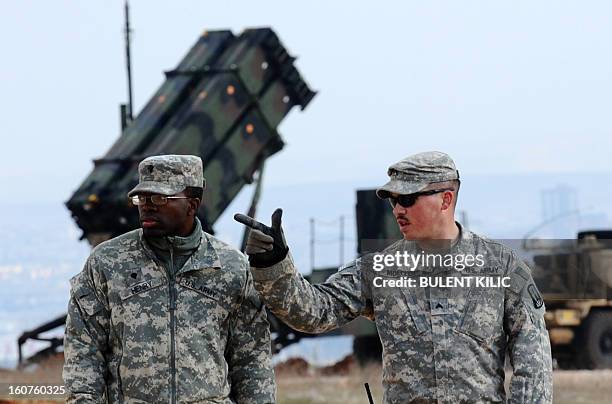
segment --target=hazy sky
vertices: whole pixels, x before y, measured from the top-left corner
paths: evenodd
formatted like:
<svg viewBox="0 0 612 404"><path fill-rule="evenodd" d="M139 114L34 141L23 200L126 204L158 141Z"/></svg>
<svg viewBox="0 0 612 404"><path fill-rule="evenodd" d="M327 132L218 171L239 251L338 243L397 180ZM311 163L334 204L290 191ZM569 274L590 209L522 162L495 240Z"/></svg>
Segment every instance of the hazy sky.
<svg viewBox="0 0 612 404"><path fill-rule="evenodd" d="M204 30L231 29L237 34L245 27L272 26L291 53L299 57L297 66L310 86L320 92L305 111L293 110L279 129L288 146L268 164L267 185L371 178L375 184L384 181L386 166L406 155L431 148L450 152L464 173L486 173L611 171L612 43L612 4L608 1L397 1L393 2L321 1L298 2L264 1L171 1L132 0L134 90L137 112L163 81L162 71L173 68ZM103 155L119 134L118 104L126 99L123 38L123 1L23 1L3 2L0 18L0 98L1 114L0 192L16 201L34 198L65 201L92 168L91 159Z"/></svg>
<svg viewBox="0 0 612 404"><path fill-rule="evenodd" d="M384 183L387 166L407 155L432 148L452 154L465 179L491 173L522 174L513 179L506 175L490 188L484 180L463 182L461 203L470 213L471 223L493 234L522 234L539 221L540 188L550 187L543 172L612 172L612 3L608 1L489 1L422 1L277 1L131 0L133 71L137 112L164 80L163 71L174 68L204 30L230 29L237 35L246 27L271 26L292 55L298 56L297 67L311 87L319 92L305 111L293 110L278 129L288 145L266 164L266 186L277 191L264 193L260 215L267 216L276 205L286 207L285 230L301 270L308 269L308 216L325 213L325 221L347 213L347 234L352 238L354 185L373 187ZM101 157L119 135L118 104L126 101L122 0L3 0L0 15L0 202L7 246L1 265L23 264L5 257L23 250L24 256L37 256L26 248L64 259L65 251L57 252L52 243L29 237L26 245L6 223L11 218L19 229L66 227L33 214L22 224L24 209L6 208L5 201L19 205L41 201L57 203L57 209L34 212L45 217L69 215L59 202L66 201L92 168L91 158ZM593 204L593 210L610 215L608 199L600 195L608 177L600 174L592 183L572 176L581 193L581 208ZM297 184L342 181L345 188L318 195ZM218 224L219 233L237 241L242 229L226 214ZM336 265L336 255L318 252L317 265ZM14 349L14 336L26 326L15 326L6 342ZM542 187L520 180L527 174ZM335 237L333 227L328 235L318 228L319 237ZM288 199L282 189L300 189ZM355 250L347 244L345 258L350 259ZM56 262L47 257L43 264L52 267ZM65 228L76 242L74 228ZM232 205L228 212L244 209ZM82 247L70 252L84 254Z"/></svg>

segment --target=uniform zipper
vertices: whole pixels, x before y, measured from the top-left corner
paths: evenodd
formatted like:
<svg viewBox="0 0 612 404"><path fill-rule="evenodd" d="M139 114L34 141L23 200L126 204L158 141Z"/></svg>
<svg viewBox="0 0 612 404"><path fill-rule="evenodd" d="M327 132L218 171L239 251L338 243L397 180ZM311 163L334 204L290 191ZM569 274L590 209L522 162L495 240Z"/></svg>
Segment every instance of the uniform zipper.
<svg viewBox="0 0 612 404"><path fill-rule="evenodd" d="M172 243L170 243L169 288L170 326L171 350L171 403L176 404L176 364L175 341L175 320L176 300L175 277L174 271L173 252L174 247Z"/></svg>

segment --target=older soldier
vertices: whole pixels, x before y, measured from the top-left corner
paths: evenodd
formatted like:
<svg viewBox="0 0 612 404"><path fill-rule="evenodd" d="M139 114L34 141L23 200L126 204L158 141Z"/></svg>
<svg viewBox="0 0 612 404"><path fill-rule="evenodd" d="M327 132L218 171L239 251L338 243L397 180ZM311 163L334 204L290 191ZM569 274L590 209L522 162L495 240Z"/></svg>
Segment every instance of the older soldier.
<svg viewBox="0 0 612 404"><path fill-rule="evenodd" d="M459 188L459 174L451 158L441 152L425 152L408 157L389 168L390 181L377 191L378 197L389 199L404 239L393 244L380 254L365 256L343 267L323 284L311 285L297 272L285 242L281 226L281 210L272 215L272 228L243 215L236 215L236 220L252 228L247 247L256 289L275 314L297 330L318 333L338 327L359 316L364 316L376 322L383 347L384 403L462 403L505 402L504 363L507 352L514 370L510 385L509 403L552 403L552 366L549 340L543 317L544 305L528 269L513 251L498 243L469 232L454 221L455 204ZM417 287L383 287L407 279L460 278L487 274L491 278L506 279L507 287ZM424 257L445 252L463 265L451 266L436 264L409 267L397 262L378 268L373 265L376 255L396 257L398 252ZM469 256L475 257L465 266Z"/></svg>
<svg viewBox="0 0 612 404"><path fill-rule="evenodd" d="M168 155L145 158L139 165L139 184L127 194L138 209L142 227L100 244L91 253L82 272L72 279L65 339L65 362L63 375L68 393L68 402L121 403L125 402L152 403L271 403L275 401L274 375L271 366L269 329L264 309L254 289L246 258L243 254L204 232L196 215L204 187L202 160L197 156Z"/></svg>

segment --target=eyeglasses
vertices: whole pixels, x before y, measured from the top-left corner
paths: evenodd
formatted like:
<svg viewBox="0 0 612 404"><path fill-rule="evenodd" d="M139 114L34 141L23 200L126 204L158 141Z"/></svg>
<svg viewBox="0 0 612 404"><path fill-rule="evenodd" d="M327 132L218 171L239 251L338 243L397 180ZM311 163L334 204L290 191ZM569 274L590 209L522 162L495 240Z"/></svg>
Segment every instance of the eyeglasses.
<svg viewBox="0 0 612 404"><path fill-rule="evenodd" d="M154 195L147 196L143 195L136 195L128 198L134 206L138 206L145 205L148 198L153 205L161 206L166 205L169 199L190 199L186 196L171 196L159 195Z"/></svg>
<svg viewBox="0 0 612 404"><path fill-rule="evenodd" d="M390 203L393 208L399 203L401 207L407 208L412 206L416 203L417 199L421 196L427 196L436 194L441 193L447 191L451 191L454 189L448 188L444 189L440 189L424 191L405 195L400 195L396 197L390 196L388 198Z"/></svg>

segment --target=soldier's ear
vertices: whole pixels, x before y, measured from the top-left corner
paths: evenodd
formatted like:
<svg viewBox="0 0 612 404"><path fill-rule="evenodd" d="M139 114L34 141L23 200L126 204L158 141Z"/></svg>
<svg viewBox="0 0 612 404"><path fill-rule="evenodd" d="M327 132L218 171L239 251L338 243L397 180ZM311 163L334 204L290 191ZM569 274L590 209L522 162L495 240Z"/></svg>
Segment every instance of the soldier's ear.
<svg viewBox="0 0 612 404"><path fill-rule="evenodd" d="M189 201L190 206L189 207L189 213L194 215L195 216L196 215L198 210L201 203L201 199L199 198L190 198Z"/></svg>
<svg viewBox="0 0 612 404"><path fill-rule="evenodd" d="M453 192L449 191L445 191L443 194L443 199L442 210L446 210L453 206L453 200L455 196Z"/></svg>

